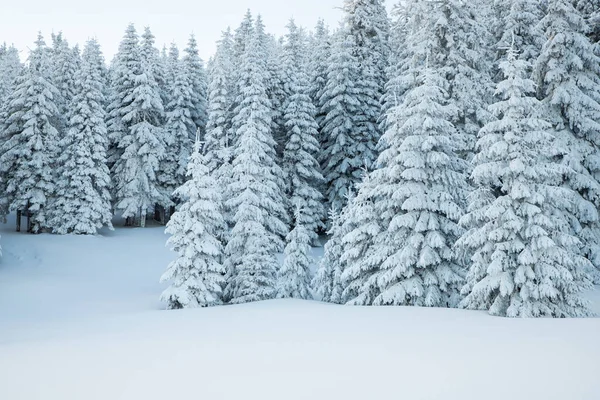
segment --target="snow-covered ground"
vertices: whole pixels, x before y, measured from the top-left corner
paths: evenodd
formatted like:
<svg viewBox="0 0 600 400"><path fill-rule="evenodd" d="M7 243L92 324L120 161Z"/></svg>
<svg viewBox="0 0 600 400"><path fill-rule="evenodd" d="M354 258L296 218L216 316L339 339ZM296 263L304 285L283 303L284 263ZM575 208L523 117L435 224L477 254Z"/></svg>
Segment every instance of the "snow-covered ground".
<svg viewBox="0 0 600 400"><path fill-rule="evenodd" d="M163 288L158 279L173 256L164 246L166 238L161 227L105 231L98 237L33 236L13 233L14 222L1 226L3 256L0 262L0 400L82 400L251 399L264 400L324 399L331 400L373 399L516 400L600 400L600 319L538 320L516 320L495 318L479 312L456 310L411 308L367 308L336 306L317 302L285 300L196 310L163 311L158 299ZM589 295L600 313L600 290Z"/></svg>

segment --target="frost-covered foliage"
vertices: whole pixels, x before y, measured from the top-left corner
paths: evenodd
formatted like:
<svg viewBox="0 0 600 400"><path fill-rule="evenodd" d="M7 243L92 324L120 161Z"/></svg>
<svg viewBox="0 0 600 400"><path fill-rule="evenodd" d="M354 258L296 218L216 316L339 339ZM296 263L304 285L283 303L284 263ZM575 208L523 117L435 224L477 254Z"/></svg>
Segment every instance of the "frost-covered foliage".
<svg viewBox="0 0 600 400"><path fill-rule="evenodd" d="M324 116L322 112L322 105L320 101L322 95L327 81L327 76L328 62L331 50L331 36L328 28L322 19L318 21L311 39L309 49L310 55L308 63L308 71L310 83L310 96L316 108L316 112L315 119L320 130Z"/></svg>
<svg viewBox="0 0 600 400"><path fill-rule="evenodd" d="M176 191L175 195L184 201L168 223L166 232L172 234L167 243L178 254L178 258L171 263L161 279L162 282L170 281L172 285L161 294L161 301L166 302L169 309L204 307L222 304L225 270L222 264L223 250L220 237L226 226L222 214L222 198L217 182L211 177L205 160L200 151L201 144L197 141L188 168L188 181Z"/></svg>
<svg viewBox="0 0 600 400"><path fill-rule="evenodd" d="M115 195L116 209L122 212L123 217L131 219L139 215L140 225L144 226L147 209L156 204L168 204L169 200L159 189L156 173L159 167L159 162L164 156L163 130L161 120L164 111L157 83L153 76L152 51L147 44L142 52L134 26L130 25L121 44L114 67L113 75L114 95L110 117L111 138L115 141L118 156L112 169Z"/></svg>
<svg viewBox="0 0 600 400"><path fill-rule="evenodd" d="M386 146L378 160L378 167L361 187L356 199L354 215L355 226L343 239L344 254L342 258L347 264L342 276L344 284L344 302L352 304L443 306L454 306L458 301L458 291L462 280L460 267L451 248L461 233L457 220L462 216L461 199L466 185L464 171L466 167L457 154L461 149L456 130L451 121L457 109L448 103L448 94L442 89L443 79L431 68L423 66L417 80L418 85L406 95L402 104L392 110L396 115L396 122L383 136Z"/></svg>
<svg viewBox="0 0 600 400"><path fill-rule="evenodd" d="M365 0L353 1L347 0L344 4L344 21L336 35L328 62L327 81L319 99L320 111L324 117L320 118L323 149L321 161L327 186L327 198L329 206L339 208L343 206L347 191L360 181L363 167L370 169L376 158L376 146L380 137L379 122L381 115L381 101L386 79L386 71L389 60L389 24L385 8L381 0Z"/></svg>
<svg viewBox="0 0 600 400"><path fill-rule="evenodd" d="M283 114L286 141L284 150L282 163L284 170L290 214L299 209L304 210L296 215L295 225L302 224L310 233L311 243L317 243L317 231L321 228L324 211L322 200L323 196L320 191L324 180L316 158L319 152L318 127L314 118L315 108L310 99L308 77L301 64L301 55L303 47L295 26L291 22L287 42L284 49L288 79L286 86L287 98Z"/></svg>
<svg viewBox="0 0 600 400"><path fill-rule="evenodd" d="M347 194L361 179L364 162L362 158L363 150L361 142L355 131L356 117L360 113L355 84L358 74L358 62L352 53L352 40L342 28L336 35L329 61L327 82L320 100L322 107L321 112L325 115L322 121L321 133L322 141L322 149L320 160L326 184L326 198L331 208L340 209L344 206Z"/></svg>
<svg viewBox="0 0 600 400"><path fill-rule="evenodd" d="M600 266L600 255L598 251L600 240L600 231L597 212L600 202L600 59L595 53L593 45L585 35L588 30L587 22L568 0L550 0L548 7L548 11L541 24L546 33L547 38L536 64L536 76L544 110L555 130L558 144L553 154L570 171L565 177L568 186L582 195L581 201L574 204L574 219L570 222L576 236L583 242L585 254L596 266Z"/></svg>
<svg viewBox="0 0 600 400"><path fill-rule="evenodd" d="M310 267L312 263L310 255L311 236L312 232L303 223L297 223L287 237L287 243L284 253L284 261L282 266L279 270L277 276L278 287L277 288L277 298L285 298L311 299L310 285L311 281L310 272ZM295 217L296 221L301 221L303 209L296 210Z"/></svg>
<svg viewBox="0 0 600 400"><path fill-rule="evenodd" d="M36 42L36 46L29 56L29 65L18 78L15 90L8 98L6 110L3 114L1 131L2 141L0 153L0 170L2 177L3 214L9 211L28 211L32 214L30 230L36 233L48 228L48 206L55 191L54 162L53 156L57 155L58 132L56 124L59 111L54 101L59 95L58 91L51 81L51 66L48 49L40 33Z"/></svg>
<svg viewBox="0 0 600 400"><path fill-rule="evenodd" d="M352 53L358 63L357 75L354 82L356 93L356 99L359 103L359 113L355 115L355 134L361 144L359 157L362 161L362 165L370 170L377 157L376 147L380 137L379 121L381 117L381 102L384 92L390 55L389 42L390 30L389 21L385 5L383 0L345 0L343 8L344 12L344 28L348 33L348 38L352 43Z"/></svg>
<svg viewBox="0 0 600 400"><path fill-rule="evenodd" d="M174 190L185 182L187 166L190 159L192 148L190 137L196 133L197 127L192 119L193 101L192 86L183 63L175 59L172 66L173 76L168 95L169 101L166 107L166 121L164 132L165 156L161 161L160 174L157 179L166 197L171 197Z"/></svg>
<svg viewBox="0 0 600 400"><path fill-rule="evenodd" d="M518 58L530 62L534 62L539 55L545 40L544 33L539 24L543 16L543 11L540 2L525 0L513 0L509 1L496 1L496 6L498 15L497 22L499 26L501 34L496 50L503 54L511 45L518 49Z"/></svg>
<svg viewBox="0 0 600 400"><path fill-rule="evenodd" d="M480 132L472 178L477 190L471 195L469 213L460 221L470 229L457 244L472 254L470 269L463 292L466 297L462 302L462 307L487 310L494 315L513 317L573 317L587 314L586 304L580 295L583 290L591 287L589 272L593 267L579 252L579 242L570 229L570 203L580 195L561 185L566 169L552 160L551 156L560 142L554 139L552 125L536 116L540 104L534 96L535 84L528 76L528 62L517 59L516 51L512 49L500 66L505 78L499 83L496 92L500 100L491 106L489 110L499 119L486 124Z"/></svg>
<svg viewBox="0 0 600 400"><path fill-rule="evenodd" d="M7 46L6 44L0 45L0 116L7 105L6 102L9 95L14 91L17 81L17 79L22 70L23 66L21 63L18 50L13 46Z"/></svg>
<svg viewBox="0 0 600 400"><path fill-rule="evenodd" d="M49 51L51 56L52 71L51 80L54 85L57 89L59 94L56 99L55 102L59 111L57 126L61 138L65 136L69 123L70 107L76 94L76 76L80 68L80 56L78 47L70 48L67 40L60 31L58 34L52 34L52 47Z"/></svg>
<svg viewBox="0 0 600 400"><path fill-rule="evenodd" d="M266 75L264 57L261 62L261 33L256 31L244 53L238 89L240 96L234 119L239 127L235 135L237 139L235 145L232 180L229 186L230 198L226 200L227 207L236 212L233 216L233 226L226 248L226 262L228 277L226 292L227 297L233 304L273 298L276 294L276 273L278 266L276 254L283 249L281 238L287 234L287 227L282 218L286 213L283 201L283 194L277 178L282 174L275 161L275 144L271 131L271 110L266 91Z"/></svg>
<svg viewBox="0 0 600 400"><path fill-rule="evenodd" d="M230 198L228 190L232 174L231 167L233 143L231 139L232 111L234 88L233 40L231 33L228 29L222 33L221 39L218 44L217 51L209 67L208 114L204 149L207 160L207 166L224 192L224 198ZM231 213L225 206L224 213L227 221L231 222Z"/></svg>
<svg viewBox="0 0 600 400"><path fill-rule="evenodd" d="M192 101L191 117L197 129L199 129L203 138L205 132L207 120L207 79L203 60L199 57L197 42L195 36L191 35L188 41L188 45L184 50L183 62L185 66L188 79L192 88L191 92L192 96L191 103ZM195 137L195 131L189 135L191 140Z"/></svg>
<svg viewBox="0 0 600 400"><path fill-rule="evenodd" d="M318 295L322 301L333 302L334 292L334 282L339 282L341 274L340 265L340 259L342 254L340 229L341 227L341 220L339 212L332 208L329 213L330 228L328 232L330 238L326 243L324 247L324 255L319 264L317 272L312 280L311 285L313 289ZM339 297L340 290L337 290Z"/></svg>
<svg viewBox="0 0 600 400"><path fill-rule="evenodd" d="M110 179L106 156L108 142L105 118L105 99L103 93L103 79L104 61L98 42L90 39L85 46L80 68L75 75L74 97L70 100L67 129L59 144L62 150L57 161L57 176L55 198L49 211L51 218L50 225L54 233L94 234L103 226L113 227L111 221L112 216L110 200Z"/></svg>

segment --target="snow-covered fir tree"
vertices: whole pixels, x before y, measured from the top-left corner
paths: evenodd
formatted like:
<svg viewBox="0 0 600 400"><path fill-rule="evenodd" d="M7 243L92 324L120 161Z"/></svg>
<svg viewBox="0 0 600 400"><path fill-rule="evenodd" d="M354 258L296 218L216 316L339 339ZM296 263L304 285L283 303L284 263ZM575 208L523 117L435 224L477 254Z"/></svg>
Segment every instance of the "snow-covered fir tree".
<svg viewBox="0 0 600 400"><path fill-rule="evenodd" d="M499 39L496 50L503 54L509 46L513 45L519 49L518 57L528 62L534 62L539 55L545 40L544 33L539 24L543 16L543 12L540 2L533 2L529 0L512 0L507 2L496 1L496 7L499 8L497 22L502 34Z"/></svg>
<svg viewBox="0 0 600 400"><path fill-rule="evenodd" d="M584 253L596 266L600 266L600 253L597 248L600 241L600 230L598 218L598 209L600 201L600 58L595 54L593 45L585 35L588 30L586 21L569 0L550 0L548 6L548 11L541 24L546 33L547 38L536 64L535 72L538 85L538 93L542 96L543 111L557 132L558 143L557 147L564 150L553 153L564 166L569 167L570 173L565 176L566 183L570 188L579 192L586 201L575 204L574 220L570 221L575 233L584 244Z"/></svg>
<svg viewBox="0 0 600 400"><path fill-rule="evenodd" d="M126 113L126 108L131 101L136 80L136 75L141 74L141 64L139 50L139 38L133 24L130 24L127 28L125 34L108 72L109 87L107 91L109 96L109 101L107 107L107 128L109 136L109 144L108 159L112 174L112 169L116 161L120 159L123 153L123 148L119 148L118 144L121 138L125 134L127 127L122 118Z"/></svg>
<svg viewBox="0 0 600 400"><path fill-rule="evenodd" d="M27 211L32 214L28 228L31 232L36 233L48 228L48 205L55 191L55 180L53 174L53 156L57 154L58 131L56 125L58 109L54 101L59 95L58 91L51 81L51 64L48 49L40 33L34 49L30 53L28 65L18 79L15 91L9 96L1 127L2 145L0 152L0 170L2 177L3 215L10 211Z"/></svg>
<svg viewBox="0 0 600 400"><path fill-rule="evenodd" d="M193 99L191 83L183 62L173 61L173 80L170 85L169 102L166 109L166 120L164 141L165 145L165 156L160 162L160 174L157 179L166 197L171 197L175 189L183 185L186 179L187 166L190 159L192 148L190 138L197 128L192 119Z"/></svg>
<svg viewBox="0 0 600 400"><path fill-rule="evenodd" d="M170 281L171 285L161 294L161 301L166 302L169 309L215 306L223 303L223 288L225 284L224 276L225 270L222 263L223 251L220 236L225 228L225 222L222 215L222 197L217 183L209 172L205 158L201 153L200 144L197 140L187 171L189 180L177 190L175 195L184 201L167 224L166 232L172 234L167 243L178 254L178 258L170 264L160 281L165 282Z"/></svg>
<svg viewBox="0 0 600 400"><path fill-rule="evenodd" d="M329 59L328 76L327 82L320 100L322 107L321 111L324 115L321 128L322 148L320 160L326 184L326 198L331 208L342 209L345 203L346 196L349 190L361 180L363 163L360 138L356 137L354 128L356 123L355 116L360 114L359 109L360 105L357 99L357 90L354 85L358 75L358 61L352 54L352 41L342 28L335 36L335 40L332 46L332 53Z"/></svg>
<svg viewBox="0 0 600 400"><path fill-rule="evenodd" d="M539 103L535 96L535 84L529 77L528 62L517 59L516 51L511 48L500 66L505 78L498 85L496 93L500 100L489 108L498 119L485 125L480 132L472 177L477 189L471 197L469 213L460 221L470 229L460 240L458 245L472 255L470 269L463 292L466 297L462 302L462 307L487 310L494 315L512 317L574 317L588 314L586 305L580 294L591 286L589 271L594 267L579 252L579 242L570 229L570 202L580 195L561 184L566 170L550 158L558 143L554 139L551 125L538 117Z"/></svg>
<svg viewBox="0 0 600 400"><path fill-rule="evenodd" d="M311 280L310 271L312 260L310 256L311 230L301 222L297 222L287 237L287 242L284 253L284 261L282 267L278 270L277 277L277 298L312 299L310 289ZM295 221L301 221L304 219L302 215L304 209L297 209L295 215Z"/></svg>
<svg viewBox="0 0 600 400"><path fill-rule="evenodd" d="M309 86L307 74L301 69L292 70L294 75L288 87L291 93L284 111L284 121L287 139L283 155L283 164L289 202L290 212L302 208L302 212L295 214L302 219L294 221L295 226L302 225L304 229L308 230L312 244L317 244L318 238L317 232L322 226L322 221L325 216L322 200L323 196L320 190L324 181L319 164L316 159L319 152L318 134L317 125L314 118L315 111L309 95Z"/></svg>
<svg viewBox="0 0 600 400"><path fill-rule="evenodd" d="M311 286L322 301L329 302L333 302L332 300L334 289L334 277L336 269L338 277L341 275L339 268L339 264L342 253L340 229L341 227L341 219L338 211L332 208L329 212L330 230L327 232L330 238L324 245L324 255L321 259L316 273L311 282Z"/></svg>
<svg viewBox="0 0 600 400"><path fill-rule="evenodd" d="M105 119L105 99L103 93L103 76L104 60L97 40L91 40L86 43L83 53L81 65L75 77L74 97L70 100L67 129L59 144L62 151L58 158L55 198L50 211L50 225L54 233L63 234L95 234L100 227L107 226L112 228L111 220L112 216L110 200L110 179L106 156L108 140Z"/></svg>
<svg viewBox="0 0 600 400"><path fill-rule="evenodd" d="M169 200L159 189L156 175L159 168L159 162L164 156L163 131L161 124L163 108L157 85L152 76L152 65L149 58L142 59L139 47L137 34L133 25L129 25L117 56L114 87L115 98L111 107L111 118L112 136L116 142L120 155L115 161L112 171L115 190L115 205L130 226L137 217L141 226L145 226L145 219L148 208L158 204L168 204Z"/></svg>
<svg viewBox="0 0 600 400"><path fill-rule="evenodd" d="M234 74L233 67L233 45L231 32L228 30L223 33L216 52L209 69L208 112L204 149L208 168L215 178L219 186L223 191L223 196L226 200L231 197L228 191L232 173L233 144L231 138L233 96L235 83L233 79ZM230 224L233 211L224 206L224 214L226 221Z"/></svg>
<svg viewBox="0 0 600 400"><path fill-rule="evenodd" d="M227 30L223 32L209 70L208 115L204 150L211 173L230 161L231 154L229 150L231 145L230 139L231 117L231 109L233 101L233 88L236 83L232 81L233 71L232 34Z"/></svg>
<svg viewBox="0 0 600 400"><path fill-rule="evenodd" d="M55 101L59 111L59 119L57 125L61 139L65 136L68 129L71 103L76 93L76 75L80 67L80 57L78 48L71 48L68 43L67 39L63 36L62 31L57 34L52 34L52 48L49 49L51 56L52 70L51 81L58 90L59 94Z"/></svg>
<svg viewBox="0 0 600 400"><path fill-rule="evenodd" d="M328 233L330 237L324 247L324 255L319 264L317 272L311 283L314 291L321 297L321 300L334 303L341 304L343 296L342 274L345 268L345 264L342 260L343 251L342 242L344 237L352 230L354 225L353 218L353 214L356 209L355 204L355 197L351 189L347 195L346 207L339 212L334 208L330 209L329 214L330 227Z"/></svg>
<svg viewBox="0 0 600 400"><path fill-rule="evenodd" d="M379 128L379 121L381 117L381 102L387 77L387 69L390 55L389 42L390 28L386 9L383 0L345 0L343 8L344 12L344 27L347 31L352 44L351 52L358 62L357 75L354 82L356 97L359 103L359 113L355 115L355 135L361 143L359 157L363 160L362 165L370 169L377 156L376 146L381 135Z"/></svg>
<svg viewBox="0 0 600 400"><path fill-rule="evenodd" d="M192 102L191 117L197 129L199 129L203 138L205 133L207 120L207 78L203 60L199 57L197 42L195 36L191 35L188 41L188 45L184 50L183 62L185 66L192 89ZM193 140L195 133L189 138Z"/></svg>
<svg viewBox="0 0 600 400"><path fill-rule="evenodd" d="M323 126L322 122L324 117L320 100L326 85L327 77L328 62L331 50L331 37L329 30L324 21L320 19L317 24L311 39L311 46L309 47L310 55L308 63L308 69L310 85L310 96L316 109L315 119L318 125L319 129Z"/></svg>
<svg viewBox="0 0 600 400"><path fill-rule="evenodd" d="M228 277L226 293L228 299L233 303L240 303L273 298L276 294L277 253L283 250L282 239L287 233L287 225L280 217L286 214L281 187L278 184L278 167L275 161L275 143L271 133L271 108L266 92L266 78L265 63L259 59L264 54L260 48L260 35L255 32L245 51L240 73L241 79L239 83L240 101L235 118L239 125L233 163L233 176L229 190L231 198L226 201L228 208L235 211L233 218L233 226L226 249L226 262Z"/></svg>
<svg viewBox="0 0 600 400"><path fill-rule="evenodd" d="M21 73L23 66L21 63L18 50L13 46L7 46L3 43L0 47L0 116L6 105L6 101L15 88L19 74Z"/></svg>
<svg viewBox="0 0 600 400"><path fill-rule="evenodd" d="M452 249L461 232L457 222L463 213L461 202L466 187L465 164L458 156L462 144L451 121L458 110L448 102L448 94L443 90L444 81L437 69L428 66L426 58L416 59L413 73L417 74L417 85L406 94L402 104L389 111L395 114L395 122L382 138L385 147L378 160L378 167L361 186L355 202L354 218L356 226L343 239L344 254L342 258L347 264L342 276L344 287L344 302L351 304L442 306L453 306L457 304L462 272ZM428 46L427 40L415 34L415 45Z"/></svg>

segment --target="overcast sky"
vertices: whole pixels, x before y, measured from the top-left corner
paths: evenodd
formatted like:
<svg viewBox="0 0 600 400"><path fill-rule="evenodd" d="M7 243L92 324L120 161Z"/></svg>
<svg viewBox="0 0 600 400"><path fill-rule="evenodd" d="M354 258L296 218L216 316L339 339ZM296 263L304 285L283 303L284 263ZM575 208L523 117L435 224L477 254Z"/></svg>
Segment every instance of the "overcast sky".
<svg viewBox="0 0 600 400"><path fill-rule="evenodd" d="M96 1L82 0L12 0L3 2L2 9L2 23L0 23L0 42L14 43L21 51L21 59L25 59L36 37L37 31L41 31L49 44L51 32L62 31L71 44L78 43L82 45L90 37L97 37L108 61L114 55L127 24L132 21L140 31L146 25L150 26L160 47L174 41L182 50L190 33L194 33L198 39L201 55L205 60L212 55L221 32L228 26L235 28L241 20L246 10L250 8L254 14L260 13L263 17L268 31L277 35L285 33L285 24L293 16L299 25L312 28L320 16L331 26L336 27L341 15L339 8L344 0L100 0Z"/></svg>

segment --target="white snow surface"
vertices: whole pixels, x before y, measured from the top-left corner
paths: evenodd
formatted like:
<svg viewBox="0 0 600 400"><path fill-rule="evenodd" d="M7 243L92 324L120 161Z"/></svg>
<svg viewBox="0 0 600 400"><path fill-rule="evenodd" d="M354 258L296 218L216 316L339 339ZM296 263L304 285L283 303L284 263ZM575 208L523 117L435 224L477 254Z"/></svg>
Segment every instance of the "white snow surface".
<svg viewBox="0 0 600 400"><path fill-rule="evenodd" d="M3 256L0 260L0 399L6 400L231 399L285 400L304 399L350 400L354 399L535 400L596 400L600 398L600 319L507 319L492 317L483 312L409 307L346 307L310 301L280 300L194 310L164 311L158 299L164 287L157 282L174 255L165 246L164 227L102 231L102 236L88 237L14 234L14 220L0 227ZM589 294L596 310L600 313L600 289ZM313 249L318 258L323 249Z"/></svg>

